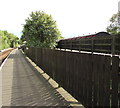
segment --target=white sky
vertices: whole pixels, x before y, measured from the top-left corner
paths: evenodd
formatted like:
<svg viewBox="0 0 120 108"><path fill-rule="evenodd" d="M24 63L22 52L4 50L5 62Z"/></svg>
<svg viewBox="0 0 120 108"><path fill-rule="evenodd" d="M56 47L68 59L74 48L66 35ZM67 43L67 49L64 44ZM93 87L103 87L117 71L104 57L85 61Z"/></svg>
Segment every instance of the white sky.
<svg viewBox="0 0 120 108"><path fill-rule="evenodd" d="M58 29L59 29L64 37L69 37L80 36L84 34L86 35L95 33L96 32L105 31L108 24L109 20L113 14L117 13L118 9L118 1L120 0L0 0L0 30L7 30L7 31L16 35L19 37L21 36L22 26L21 24L25 24L25 19L30 16L28 15L33 11L43 11L48 14L51 14L54 20L58 21L57 22Z"/></svg>

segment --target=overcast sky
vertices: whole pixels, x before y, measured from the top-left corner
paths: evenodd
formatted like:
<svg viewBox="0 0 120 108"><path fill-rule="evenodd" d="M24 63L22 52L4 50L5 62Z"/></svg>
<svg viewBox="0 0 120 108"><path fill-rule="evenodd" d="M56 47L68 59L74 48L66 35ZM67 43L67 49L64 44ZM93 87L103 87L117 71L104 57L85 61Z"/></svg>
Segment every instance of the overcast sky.
<svg viewBox="0 0 120 108"><path fill-rule="evenodd" d="M61 31L62 35L63 36L67 38L67 37L82 36L83 34L85 35L92 34L96 32L105 31L107 26L108 26L110 17L118 11L118 1L120 0L0 0L0 30L7 30L7 31L16 35L19 37L21 36L21 32L23 28L22 29L22 24L25 24L25 19L30 16L28 15L33 11L43 11L48 14L52 15L53 19L56 20L58 28Z"/></svg>

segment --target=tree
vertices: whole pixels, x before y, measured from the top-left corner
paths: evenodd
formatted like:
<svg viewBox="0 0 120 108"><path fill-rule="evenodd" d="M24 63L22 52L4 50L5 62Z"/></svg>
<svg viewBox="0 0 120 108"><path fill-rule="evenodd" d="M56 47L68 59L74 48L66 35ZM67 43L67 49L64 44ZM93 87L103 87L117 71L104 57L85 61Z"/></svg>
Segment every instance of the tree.
<svg viewBox="0 0 120 108"><path fill-rule="evenodd" d="M43 12L37 11L36 12L32 12L28 18L26 19L26 23L23 28L23 34L21 38L22 41L26 41L26 44L30 46L34 46L47 47L53 48L55 46L56 42L56 40L57 40L62 37L61 36L60 32L57 28L56 23L57 22L53 20L52 16L47 14L42 11Z"/></svg>
<svg viewBox="0 0 120 108"><path fill-rule="evenodd" d="M11 33L6 32L8 31L4 31L0 30L0 50L3 49L11 47L17 47L19 42L19 38L13 34Z"/></svg>
<svg viewBox="0 0 120 108"><path fill-rule="evenodd" d="M118 18L120 18L120 13L119 12L115 14L113 14L113 15L110 19L110 25L106 28L108 33L113 34L119 34L120 33L119 30L118 22Z"/></svg>

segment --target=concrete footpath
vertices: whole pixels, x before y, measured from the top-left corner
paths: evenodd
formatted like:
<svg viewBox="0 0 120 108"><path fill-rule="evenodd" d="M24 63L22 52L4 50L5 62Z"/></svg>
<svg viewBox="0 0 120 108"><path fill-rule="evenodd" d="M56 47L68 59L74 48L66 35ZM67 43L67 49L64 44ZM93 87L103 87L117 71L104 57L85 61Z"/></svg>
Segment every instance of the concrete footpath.
<svg viewBox="0 0 120 108"><path fill-rule="evenodd" d="M0 88L2 91L2 100L0 99L2 105L0 106L63 106L68 107L69 105L69 104L59 93L56 89L52 87L44 77L39 73L34 68L28 61L25 57L20 51L16 49L10 55L3 66L0 73L2 74L0 76L2 80L0 84Z"/></svg>

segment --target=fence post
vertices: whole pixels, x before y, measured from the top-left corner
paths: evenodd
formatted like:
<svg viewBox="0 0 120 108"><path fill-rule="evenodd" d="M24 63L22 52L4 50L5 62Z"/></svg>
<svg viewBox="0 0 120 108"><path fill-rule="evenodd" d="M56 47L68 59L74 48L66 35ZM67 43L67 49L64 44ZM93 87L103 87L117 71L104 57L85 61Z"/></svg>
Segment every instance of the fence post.
<svg viewBox="0 0 120 108"><path fill-rule="evenodd" d="M35 48L35 59L36 65L38 65L37 62L38 58L37 57L37 48Z"/></svg>
<svg viewBox="0 0 120 108"><path fill-rule="evenodd" d="M119 100L118 96L119 82L119 75L118 77L119 71L119 57L115 56L113 56L112 59L112 70L111 74L112 86L112 92L111 96L112 94L111 99L111 106L118 108L118 100ZM119 106L120 106L120 105L119 104Z"/></svg>

